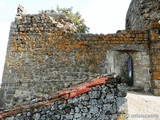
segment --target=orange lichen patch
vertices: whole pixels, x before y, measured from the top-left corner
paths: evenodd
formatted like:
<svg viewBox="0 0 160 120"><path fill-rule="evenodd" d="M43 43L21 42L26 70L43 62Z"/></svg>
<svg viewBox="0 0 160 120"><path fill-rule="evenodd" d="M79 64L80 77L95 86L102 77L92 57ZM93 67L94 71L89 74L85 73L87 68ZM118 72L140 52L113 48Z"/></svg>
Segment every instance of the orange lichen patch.
<svg viewBox="0 0 160 120"><path fill-rule="evenodd" d="M158 80L160 76L160 72L153 72L153 76L152 74L153 78L152 76L153 79L151 80Z"/></svg>
<svg viewBox="0 0 160 120"><path fill-rule="evenodd" d="M158 59L160 58L160 54L157 55Z"/></svg>
<svg viewBox="0 0 160 120"><path fill-rule="evenodd" d="M156 85L156 88L160 89L160 83L159 81Z"/></svg>
<svg viewBox="0 0 160 120"><path fill-rule="evenodd" d="M94 58L95 63L98 64L100 63L100 59L102 59L98 56L100 55L95 55Z"/></svg>
<svg viewBox="0 0 160 120"><path fill-rule="evenodd" d="M108 39L108 37L106 37L102 40L107 41Z"/></svg>
<svg viewBox="0 0 160 120"><path fill-rule="evenodd" d="M42 63L44 63L44 61L45 60L41 59L37 62Z"/></svg>
<svg viewBox="0 0 160 120"><path fill-rule="evenodd" d="M155 69L159 72L160 72L160 68L157 64L157 69Z"/></svg>
<svg viewBox="0 0 160 120"><path fill-rule="evenodd" d="M16 36L11 36L11 39L16 40Z"/></svg>
<svg viewBox="0 0 160 120"><path fill-rule="evenodd" d="M130 41L127 42L128 44L132 44L132 42Z"/></svg>
<svg viewBox="0 0 160 120"><path fill-rule="evenodd" d="M97 46L97 48L102 48L102 44L99 43Z"/></svg>
<svg viewBox="0 0 160 120"><path fill-rule="evenodd" d="M30 61L35 62L36 62L36 59L33 59Z"/></svg>
<svg viewBox="0 0 160 120"><path fill-rule="evenodd" d="M120 44L124 44L126 42L124 41L120 41Z"/></svg>
<svg viewBox="0 0 160 120"><path fill-rule="evenodd" d="M73 43L73 47L77 49L80 49L82 44L81 42L75 41Z"/></svg>
<svg viewBox="0 0 160 120"><path fill-rule="evenodd" d="M57 59L60 61L64 60L60 57Z"/></svg>
<svg viewBox="0 0 160 120"><path fill-rule="evenodd" d="M34 41L33 43L32 41L31 46L34 47L36 43Z"/></svg>
<svg viewBox="0 0 160 120"><path fill-rule="evenodd" d="M64 62L65 65L68 65L68 62Z"/></svg>
<svg viewBox="0 0 160 120"><path fill-rule="evenodd" d="M79 60L81 56L80 53L76 53L75 56L75 60Z"/></svg>
<svg viewBox="0 0 160 120"><path fill-rule="evenodd" d="M158 40L159 39L159 35L156 33L151 33L151 40Z"/></svg>
<svg viewBox="0 0 160 120"><path fill-rule="evenodd" d="M89 52L89 56L92 56L94 54L91 52Z"/></svg>
<svg viewBox="0 0 160 120"><path fill-rule="evenodd" d="M85 58L86 60L90 58L89 57L88 55L85 55Z"/></svg>
<svg viewBox="0 0 160 120"><path fill-rule="evenodd" d="M49 52L47 52L47 55L50 56L52 54Z"/></svg>
<svg viewBox="0 0 160 120"><path fill-rule="evenodd" d="M58 32L57 34L58 36L62 36L64 34L62 32Z"/></svg>
<svg viewBox="0 0 160 120"><path fill-rule="evenodd" d="M19 79L22 79L24 77L21 75L20 74Z"/></svg>
<svg viewBox="0 0 160 120"><path fill-rule="evenodd" d="M32 75L28 74L26 76L27 78L31 78L29 77Z"/></svg>
<svg viewBox="0 0 160 120"><path fill-rule="evenodd" d="M67 47L65 40L62 40L61 42L56 45L57 49L65 51Z"/></svg>
<svg viewBox="0 0 160 120"><path fill-rule="evenodd" d="M108 44L105 44L106 48L108 48Z"/></svg>
<svg viewBox="0 0 160 120"><path fill-rule="evenodd" d="M143 38L143 34L139 34L139 36L137 37Z"/></svg>
<svg viewBox="0 0 160 120"><path fill-rule="evenodd" d="M100 59L96 59L94 63L96 64L94 65L97 65L101 62L99 61L103 58L98 58Z"/></svg>
<svg viewBox="0 0 160 120"><path fill-rule="evenodd" d="M160 3L158 3L157 8L157 10L160 10ZM157 2L157 1L156 0L156 2Z"/></svg>
<svg viewBox="0 0 160 120"><path fill-rule="evenodd" d="M95 68L95 65L92 64L90 67L93 69Z"/></svg>
<svg viewBox="0 0 160 120"><path fill-rule="evenodd" d="M45 52L46 50L46 48L42 48L42 51Z"/></svg>
<svg viewBox="0 0 160 120"><path fill-rule="evenodd" d="M76 44L75 43L74 48L79 49L81 48L81 45L80 44Z"/></svg>
<svg viewBox="0 0 160 120"><path fill-rule="evenodd" d="M160 28L160 24L157 22L151 22L153 23L149 23L151 24L149 25L151 29L153 29Z"/></svg>
<svg viewBox="0 0 160 120"><path fill-rule="evenodd" d="M160 44L157 45L158 49L160 49Z"/></svg>
<svg viewBox="0 0 160 120"><path fill-rule="evenodd" d="M69 53L70 51L71 53L71 49L70 48L66 48L65 52Z"/></svg>
<svg viewBox="0 0 160 120"><path fill-rule="evenodd" d="M113 47L113 44L109 44L110 47Z"/></svg>
<svg viewBox="0 0 160 120"><path fill-rule="evenodd" d="M160 60L154 60L153 63L155 65L160 65Z"/></svg>
<svg viewBox="0 0 160 120"><path fill-rule="evenodd" d="M86 51L87 47L86 49L86 46L82 46L82 44L80 48L82 51Z"/></svg>
<svg viewBox="0 0 160 120"><path fill-rule="evenodd" d="M30 41L28 40L26 40L25 43L29 45L30 45Z"/></svg>
<svg viewBox="0 0 160 120"><path fill-rule="evenodd" d="M52 37L48 37L47 36L46 41L51 41L52 39Z"/></svg>
<svg viewBox="0 0 160 120"><path fill-rule="evenodd" d="M32 52L33 50L30 48L28 48L28 52Z"/></svg>
<svg viewBox="0 0 160 120"><path fill-rule="evenodd" d="M15 52L17 49L17 44L14 43L12 46Z"/></svg>
<svg viewBox="0 0 160 120"><path fill-rule="evenodd" d="M21 52L23 52L23 48L22 47L18 47L18 51Z"/></svg>
<svg viewBox="0 0 160 120"><path fill-rule="evenodd" d="M117 120L122 120L121 116L118 116Z"/></svg>
<svg viewBox="0 0 160 120"><path fill-rule="evenodd" d="M148 46L148 44L144 44L142 45L146 48L150 48Z"/></svg>

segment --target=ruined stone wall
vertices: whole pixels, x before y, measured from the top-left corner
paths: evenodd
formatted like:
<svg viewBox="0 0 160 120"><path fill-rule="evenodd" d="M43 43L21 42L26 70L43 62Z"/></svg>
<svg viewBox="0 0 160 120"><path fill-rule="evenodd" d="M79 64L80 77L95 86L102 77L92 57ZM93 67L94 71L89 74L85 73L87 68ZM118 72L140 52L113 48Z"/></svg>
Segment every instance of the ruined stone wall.
<svg viewBox="0 0 160 120"><path fill-rule="evenodd" d="M89 119L98 120L122 120L127 119L128 110L127 101L125 97L127 94L126 84L122 82L124 82L124 80L117 76L116 78L109 79L109 81L107 77L98 78L91 81L93 82L87 82L80 85L74 86L70 87L72 88L64 89L63 91L59 91L58 97L54 96L57 99L50 99L46 101L41 102L35 101L37 100L32 101L30 105L25 106L25 105L20 106L8 111L0 112L0 119L3 120L17 120L21 119L30 120L72 120L91 120ZM75 96L77 94L73 94L76 93L78 94L83 93L83 94ZM70 99L71 95L76 97L71 98ZM68 100L67 97L69 97L70 98ZM96 86L94 85L92 84L96 84ZM106 83L105 81L106 78Z"/></svg>
<svg viewBox="0 0 160 120"><path fill-rule="evenodd" d="M160 5L158 1L159 0L132 0L129 7L126 17L126 29L139 30L149 29L149 24L152 22L159 21L160 17Z"/></svg>
<svg viewBox="0 0 160 120"><path fill-rule="evenodd" d="M77 84L90 79L100 74L104 74L114 72L118 72L115 60L111 51L124 51L137 52L143 52L147 53L149 49L148 42L149 44L148 37L149 39L148 30L125 30L119 31L115 34L99 34L101 35L93 34L88 34L74 33L73 34L74 30L66 31L61 27L59 25L53 18L46 14L41 14L33 15L25 14L27 15L22 15L20 19L16 19L11 25L10 33L5 64L3 76L2 81L2 89L4 89L4 98L6 107L11 107L15 105L32 99L37 96L42 96L69 86Z"/></svg>
<svg viewBox="0 0 160 120"><path fill-rule="evenodd" d="M154 95L160 95L160 24L157 22L153 22L155 23L151 23L150 26L151 31L150 32L151 37L150 41L151 39L150 46L150 59L151 59L150 63L151 67L150 71L151 75L151 79L152 91Z"/></svg>
<svg viewBox="0 0 160 120"><path fill-rule="evenodd" d="M151 81L152 91L154 95L160 95L160 72L158 68L159 68L159 58L158 56L160 52L159 51L159 46L158 48L159 43L160 29L159 25L160 23L160 1L158 0L132 0L129 7L126 17L126 29L131 30L143 30L145 29L149 31L149 46L150 66L150 70L149 70Z"/></svg>

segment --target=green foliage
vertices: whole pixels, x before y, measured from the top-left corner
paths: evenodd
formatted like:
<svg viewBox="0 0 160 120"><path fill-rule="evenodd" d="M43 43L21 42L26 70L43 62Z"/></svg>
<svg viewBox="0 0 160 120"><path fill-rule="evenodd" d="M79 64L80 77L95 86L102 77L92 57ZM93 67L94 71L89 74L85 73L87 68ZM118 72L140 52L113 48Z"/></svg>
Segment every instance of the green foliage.
<svg viewBox="0 0 160 120"><path fill-rule="evenodd" d="M57 5L56 11L51 8L50 10L43 10L39 12L42 13L52 14L50 15L55 14L63 15L71 19L71 20L74 24L76 26L77 30L76 32L79 33L85 33L89 32L89 26L88 28L85 24L85 20L84 20L79 12L73 13L73 7L67 8L61 8L58 6Z"/></svg>

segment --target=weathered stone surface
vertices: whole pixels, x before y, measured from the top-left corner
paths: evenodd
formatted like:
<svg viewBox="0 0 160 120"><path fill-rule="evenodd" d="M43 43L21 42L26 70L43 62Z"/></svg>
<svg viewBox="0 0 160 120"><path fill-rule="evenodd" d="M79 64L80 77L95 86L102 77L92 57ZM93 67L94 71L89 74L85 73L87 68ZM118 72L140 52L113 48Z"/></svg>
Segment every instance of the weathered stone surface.
<svg viewBox="0 0 160 120"><path fill-rule="evenodd" d="M102 74L111 74L113 73L120 74L124 73L122 67L125 68L126 64L121 64L126 62L126 54L132 57L133 63L133 72L134 70L133 78L135 87L142 88L146 91L151 87L155 89L153 93L158 94L159 84L150 83L150 80L158 80L160 77L160 59L159 61L160 55L159 51L160 47L159 37L160 35L159 30L160 26L158 22L159 11L157 11L159 3L156 1L141 1L133 0L128 11L126 19L126 26L127 30L119 30L114 34L90 34L75 33L76 29L71 20L62 15L37 14L31 15L26 13L25 9L21 6L18 7L17 14L14 22L12 22L9 37L7 52L4 68L4 71L2 81L2 88L4 91L3 97L4 101L4 105L7 109L20 104L26 105L31 103L33 104L37 102L37 98L42 97L45 99L49 99L51 94L63 88L78 84L93 78ZM102 89L98 86L93 88L93 91L78 98L74 98L67 101L76 106L80 100L82 105L87 105L86 111L95 104L103 103L106 104L110 103L114 104L116 101L116 97L122 97L126 95L126 91L121 85L117 88L111 84ZM51 107L53 111L57 109L63 109L67 107L64 104L57 107ZM80 112L82 108L78 107ZM115 89L119 89L118 93ZM89 114L87 118L91 118ZM149 25L150 22L154 22L153 23ZM108 92L107 96L104 95Z"/></svg>
<svg viewBox="0 0 160 120"><path fill-rule="evenodd" d="M34 114L32 118L35 120L39 120L41 115L39 113L35 113L37 114Z"/></svg>
<svg viewBox="0 0 160 120"><path fill-rule="evenodd" d="M145 29L149 29L149 23L154 22L152 21L157 21L158 23L159 17L159 10L158 12L157 7L158 1L150 0L141 1L137 0L132 0L129 7L126 17L126 29L139 30Z"/></svg>
<svg viewBox="0 0 160 120"><path fill-rule="evenodd" d="M123 85L124 83L120 84L117 86L117 87L119 91L117 96L120 97L126 97L127 93L126 95L127 91L127 88L122 87L125 85Z"/></svg>
<svg viewBox="0 0 160 120"><path fill-rule="evenodd" d="M153 89L152 87L151 92L156 96L160 96L160 89Z"/></svg>
<svg viewBox="0 0 160 120"><path fill-rule="evenodd" d="M37 14L35 15L23 15L21 19L17 20L17 18L12 24L12 28L11 33L9 38L9 42L7 54L6 61L5 70L2 81L3 81L2 88L6 90L4 91L5 95L12 93L8 88L12 89L13 99L9 99L10 103L5 103L7 107L14 103L21 104L23 100L24 104L29 103L25 101L33 100L37 97L45 96L49 96L49 94L66 87L80 83L89 79L91 79L100 74L103 74L115 72L120 75L120 68L119 59L117 54L121 53L117 51L113 52L109 51L117 45L128 45L132 42L135 46L140 43L142 47L137 47L136 50L147 51L148 49L144 48L143 45L148 43L148 41L141 37L149 32L145 30L140 32L138 31L126 31L124 30L120 31L116 34L99 35L75 33L71 33L75 30L69 31L63 31L58 23L62 18L55 17L55 22L54 17L46 14ZM93 98L97 98L96 99L100 97L99 91L95 91L95 93L88 94ZM52 20L51 24L44 20ZM133 46L130 50L135 50ZM88 97L84 97L83 99L88 99ZM19 96L22 99L18 99ZM30 23L30 19L32 19ZM134 60L136 59L134 56Z"/></svg>
<svg viewBox="0 0 160 120"><path fill-rule="evenodd" d="M127 99L122 97L118 97L116 100L118 113L123 114L128 113L128 108L126 102L127 104Z"/></svg>
<svg viewBox="0 0 160 120"><path fill-rule="evenodd" d="M97 86L92 88L91 91L75 97L71 99L67 99L65 100L61 98L60 100L53 102L49 105L48 106L46 105L50 103L49 99L47 104L46 102L43 107L39 102L39 108L38 106L29 111L29 109L23 112L18 113L12 117L7 117L3 119L6 120L14 119L18 120L25 119L30 120L28 119L39 120L53 120L75 120L73 119L81 120L85 120L92 119L96 120L101 119L106 119L110 120L111 119L115 120L119 118L117 117L122 114L124 115L127 114L127 103L126 99L123 98L125 97L117 97L116 94L121 91L119 89L124 87L124 89L126 88L126 84L119 83L120 78L116 80L116 78L112 78L106 84L100 85ZM115 91L110 94L110 89L115 89ZM102 95L105 96L106 94L106 99L104 99L108 102L105 102L102 96ZM78 84L77 87L73 87L72 90L77 89L78 89ZM99 94L98 97L94 93ZM88 83L84 83L85 86ZM108 91L105 91L107 87ZM33 106L34 104L35 103L31 104ZM83 86L84 87L82 84L81 87ZM66 92L65 90L64 93ZM59 94L61 93L60 91Z"/></svg>

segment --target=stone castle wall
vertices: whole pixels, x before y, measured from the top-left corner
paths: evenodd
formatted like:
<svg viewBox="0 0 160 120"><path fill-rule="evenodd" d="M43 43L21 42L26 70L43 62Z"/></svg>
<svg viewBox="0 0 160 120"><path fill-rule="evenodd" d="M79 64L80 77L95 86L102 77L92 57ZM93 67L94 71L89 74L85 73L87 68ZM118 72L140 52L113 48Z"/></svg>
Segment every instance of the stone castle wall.
<svg viewBox="0 0 160 120"><path fill-rule="evenodd" d="M148 30L142 30L141 31L135 30L125 30L119 31L115 34L98 35L90 34L72 33L68 33L61 28L60 28L58 23L51 19L50 15L44 14L33 15L25 14L27 15L22 15L20 19L16 19L11 25L10 35L8 45L7 53L4 70L2 82L2 87L4 90L4 98L6 102L6 106L10 106L21 103L21 102L30 100L37 96L41 96L60 89L83 82L92 78L97 75L115 72L119 72L117 68L121 65L118 62L118 58L116 58L116 52L110 52L113 51L126 51L124 50L134 51L133 54L147 54L149 49L148 42ZM146 69L149 67L147 62ZM117 59L117 63L114 61Z"/></svg>

